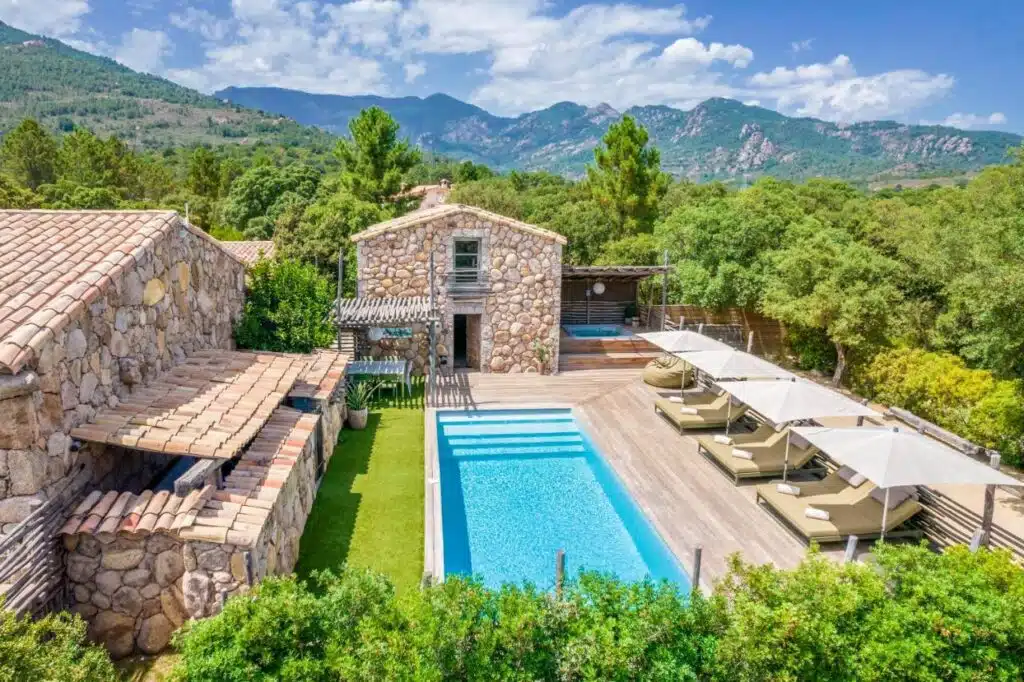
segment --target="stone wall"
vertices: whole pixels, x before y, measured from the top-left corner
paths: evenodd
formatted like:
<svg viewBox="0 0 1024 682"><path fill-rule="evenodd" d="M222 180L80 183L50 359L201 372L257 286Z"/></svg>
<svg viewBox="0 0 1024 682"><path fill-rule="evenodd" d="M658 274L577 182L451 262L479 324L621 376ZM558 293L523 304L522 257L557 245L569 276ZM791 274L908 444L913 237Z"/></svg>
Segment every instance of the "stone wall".
<svg viewBox="0 0 1024 682"><path fill-rule="evenodd" d="M80 481L95 485L104 480L118 486L117 451L88 445L76 452L68 435L71 429L90 420L101 406L117 406L120 397L198 349L233 347L232 331L244 304L244 266L203 235L181 226L146 252L101 295L75 314L66 327L42 349L34 363L14 377L4 377L0 390L0 533L22 519L34 497L47 497L66 484L77 463L85 464Z"/></svg>
<svg viewBox="0 0 1024 682"><path fill-rule="evenodd" d="M447 366L452 367L454 314L479 314L481 345L478 353L482 372L520 372L538 368L533 345L538 340L550 350L547 369L555 372L558 364L562 245L554 238L537 229L525 229L511 220L485 217L473 209L364 237L357 243L359 296L373 297L429 295L429 254L433 251L438 305L441 311L438 356L449 356ZM455 238L479 239L481 270L488 282L478 295L450 294L448 276L452 270ZM370 345L374 356L401 354L412 361L420 374L430 361L427 331L422 325L414 327L412 339L387 339Z"/></svg>
<svg viewBox="0 0 1024 682"><path fill-rule="evenodd" d="M301 536L316 493L317 448L329 460L345 417L344 401L320 402L319 438L310 438L273 495L257 494L267 501L267 514L258 533L250 540L222 529L220 541L196 538L212 537L192 526L177 532L100 534L79 533L63 537L67 552L67 572L72 608L89 622L89 637L107 647L116 659L137 652L153 654L166 648L174 631L187 619L209 617L219 612L227 598L247 592L253 583L267 576L293 572L298 556ZM228 505L210 498L200 514L213 514Z"/></svg>

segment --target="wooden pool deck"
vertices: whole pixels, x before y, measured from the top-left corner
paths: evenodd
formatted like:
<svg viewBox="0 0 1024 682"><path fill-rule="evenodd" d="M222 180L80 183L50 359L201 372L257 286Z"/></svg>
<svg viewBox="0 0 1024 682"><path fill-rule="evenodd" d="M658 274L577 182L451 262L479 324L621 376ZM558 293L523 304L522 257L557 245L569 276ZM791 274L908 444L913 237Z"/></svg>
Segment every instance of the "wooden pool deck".
<svg viewBox="0 0 1024 682"><path fill-rule="evenodd" d="M697 451L697 439L681 434L653 411L652 402L659 392L640 381L638 370L577 370L553 376L523 375L460 374L444 378L434 405L439 409L483 409L504 406L571 406L590 436L688 572L692 574L693 555L697 545L703 548L701 584L705 589L727 572L729 556L738 551L746 561L789 567L798 564L808 547L766 510L757 506L753 482L737 485ZM427 481L432 477L430 462L434 433L428 433ZM825 553L840 559L844 548L826 545ZM428 411L428 432L433 421L433 408ZM432 508L439 513L439 503Z"/></svg>

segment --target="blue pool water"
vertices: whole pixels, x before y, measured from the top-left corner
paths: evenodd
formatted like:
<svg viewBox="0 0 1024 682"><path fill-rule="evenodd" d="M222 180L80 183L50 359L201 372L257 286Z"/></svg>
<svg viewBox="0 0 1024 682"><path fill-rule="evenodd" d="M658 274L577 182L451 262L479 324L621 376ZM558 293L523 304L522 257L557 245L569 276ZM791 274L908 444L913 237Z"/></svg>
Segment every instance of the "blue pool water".
<svg viewBox="0 0 1024 682"><path fill-rule="evenodd" d="M477 574L488 586L529 581L543 588L553 587L556 550L565 549L567 574L574 575L582 569L613 573L625 580L640 580L646 576L674 581L684 592L689 589L688 577L612 471L579 427L570 410L503 410L468 412L444 411L437 415L445 574Z"/></svg>
<svg viewBox="0 0 1024 682"><path fill-rule="evenodd" d="M610 338L628 336L632 336L632 331L620 325L607 324L603 325L594 324L590 325L582 324L576 325L564 325L564 329L569 336L580 338Z"/></svg>

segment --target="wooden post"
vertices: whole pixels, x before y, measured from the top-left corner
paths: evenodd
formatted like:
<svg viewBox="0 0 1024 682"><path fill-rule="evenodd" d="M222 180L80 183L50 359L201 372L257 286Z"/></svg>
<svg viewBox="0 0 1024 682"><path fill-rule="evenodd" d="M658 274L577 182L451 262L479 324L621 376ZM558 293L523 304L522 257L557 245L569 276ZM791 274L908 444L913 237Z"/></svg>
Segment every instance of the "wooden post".
<svg viewBox="0 0 1024 682"><path fill-rule="evenodd" d="M668 271L668 264L669 262L668 251L666 248L663 255L663 267L664 265L662 288L662 299L661 322L661 329L663 332L665 328L667 305Z"/></svg>
<svg viewBox="0 0 1024 682"><path fill-rule="evenodd" d="M341 352L341 292L342 282L345 277L345 250L343 246L338 252L338 298L334 303L334 332L338 339L338 352Z"/></svg>
<svg viewBox="0 0 1024 682"><path fill-rule="evenodd" d="M847 563L851 562L855 559L859 538L855 535L850 535L848 538L844 555L843 563Z"/></svg>
<svg viewBox="0 0 1024 682"><path fill-rule="evenodd" d="M556 552L555 583L556 597L559 601L562 599L565 569L565 551L559 548Z"/></svg>
<svg viewBox="0 0 1024 682"><path fill-rule="evenodd" d="M691 592L697 593L700 589L701 566L702 560L702 545L697 545L694 550L694 562L693 566Z"/></svg>
<svg viewBox="0 0 1024 682"><path fill-rule="evenodd" d="M990 545L995 505L996 485L986 485L985 491L982 526L982 534L980 540L980 545L986 547ZM998 471L1002 455L998 453L991 453L989 465Z"/></svg>
<svg viewBox="0 0 1024 682"><path fill-rule="evenodd" d="M752 353L754 338L754 333L752 329L749 333L748 338L746 352L748 353Z"/></svg>

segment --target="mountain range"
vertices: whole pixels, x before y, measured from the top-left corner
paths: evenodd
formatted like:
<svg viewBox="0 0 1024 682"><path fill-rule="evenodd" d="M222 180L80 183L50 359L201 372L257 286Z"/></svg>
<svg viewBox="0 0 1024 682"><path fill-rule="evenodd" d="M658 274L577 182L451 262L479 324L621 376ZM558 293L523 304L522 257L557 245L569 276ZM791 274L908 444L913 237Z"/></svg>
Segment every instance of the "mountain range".
<svg viewBox="0 0 1024 682"><path fill-rule="evenodd" d="M269 115L225 103L221 100L158 77L133 71L111 59L75 49L59 41L27 33L0 22L0 132L11 128L28 116L55 130L68 130L81 124L99 133L114 134L140 147L157 148L198 142L212 144L260 140L297 143L330 142L330 136L320 130L277 115Z"/></svg>
<svg viewBox="0 0 1024 682"><path fill-rule="evenodd" d="M620 112L605 104L592 107L566 102L515 117L496 116L476 106L439 93L425 98L321 95L277 88L229 88L214 95L236 104L281 114L338 134L345 134L349 120L364 108L375 104L389 112L415 144L438 153L472 160L500 169L539 169L580 176L609 125L627 113L648 128L652 143L660 149L663 168L674 175L700 180L744 177L769 174L790 179L824 175L858 179L877 177L955 174L1006 161L1006 150L1023 142L1020 135L990 131L966 131L944 126L910 125L887 121L841 124L810 118L791 118L772 110L721 98L710 99L687 111L665 106L640 106Z"/></svg>
<svg viewBox="0 0 1024 682"><path fill-rule="evenodd" d="M329 146L335 135L346 133L348 122L366 106L377 105L391 113L401 125L402 133L424 149L460 159L469 159L499 169L545 170L579 177L609 125L627 113L645 125L668 173L697 180L718 179L742 180L765 174L794 179L824 175L856 180L957 175L1006 160L1006 149L1023 143L1020 135L988 131L964 131L949 127L909 125L889 121L840 124L808 118L791 118L771 110L726 99L711 99L688 111L662 106L631 107L622 113L605 104L591 107L565 102L514 117L503 117L441 93L424 98L322 95L277 88L228 88L210 96L153 75L138 73L110 59L73 48L57 40L32 35L0 22L0 134L28 116L57 131L84 125L101 134L114 134L140 148L163 148L179 145L265 142L292 145Z"/></svg>

